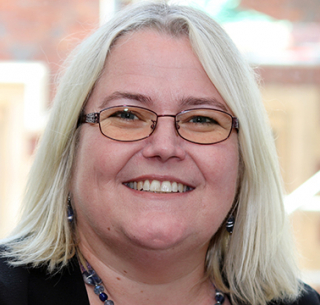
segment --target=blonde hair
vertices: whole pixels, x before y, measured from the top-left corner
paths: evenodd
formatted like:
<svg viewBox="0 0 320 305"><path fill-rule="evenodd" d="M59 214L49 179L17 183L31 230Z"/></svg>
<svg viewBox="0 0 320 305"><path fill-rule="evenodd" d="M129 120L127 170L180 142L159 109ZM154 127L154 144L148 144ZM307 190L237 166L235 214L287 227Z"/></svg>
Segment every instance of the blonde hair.
<svg viewBox="0 0 320 305"><path fill-rule="evenodd" d="M74 227L70 226L66 217L67 198L78 137L77 120L93 88L101 73L110 49L120 36L147 28L177 37L188 36L194 51L210 79L240 122L239 147L241 158L241 172L239 176L239 191L237 195L236 221L233 233L230 237L222 226L213 237L208 251L206 264L207 274L219 289L230 294L231 299L234 303L265 304L272 299L294 299L299 291L299 285L288 225L283 205L283 198L277 157L271 132L267 122L267 117L261 99L254 72L244 60L228 36L217 23L203 13L192 8L162 4L147 3L134 6L121 12L111 21L100 28L83 42L70 56L67 62L68 66L60 82L53 106L50 120L42 137L29 178L21 221L11 236L4 241L10 248L5 254L11 258L14 265L31 264L35 266L47 263L50 272L63 267L76 252L77 244Z"/></svg>

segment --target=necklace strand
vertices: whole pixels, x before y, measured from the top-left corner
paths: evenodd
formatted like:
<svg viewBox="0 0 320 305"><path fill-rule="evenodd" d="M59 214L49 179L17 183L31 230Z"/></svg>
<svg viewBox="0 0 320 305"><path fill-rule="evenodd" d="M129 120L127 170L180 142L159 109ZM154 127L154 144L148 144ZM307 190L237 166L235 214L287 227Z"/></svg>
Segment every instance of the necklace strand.
<svg viewBox="0 0 320 305"><path fill-rule="evenodd" d="M114 305L113 301L108 299L108 295L104 292L105 289L102 281L90 264L86 261L87 267L86 269L81 263L80 266L83 277L85 283L91 286L94 286L94 292L104 304L105 305ZM216 301L215 305L219 305L224 303L225 298L224 293L216 289L214 285L213 286L215 289L215 301Z"/></svg>
<svg viewBox="0 0 320 305"><path fill-rule="evenodd" d="M104 304L105 305L114 305L113 301L108 299L108 295L104 292L104 288L103 283L101 279L97 274L95 271L87 261L87 268L85 268L81 263L80 265L83 277L85 283L91 286L94 286L94 292Z"/></svg>

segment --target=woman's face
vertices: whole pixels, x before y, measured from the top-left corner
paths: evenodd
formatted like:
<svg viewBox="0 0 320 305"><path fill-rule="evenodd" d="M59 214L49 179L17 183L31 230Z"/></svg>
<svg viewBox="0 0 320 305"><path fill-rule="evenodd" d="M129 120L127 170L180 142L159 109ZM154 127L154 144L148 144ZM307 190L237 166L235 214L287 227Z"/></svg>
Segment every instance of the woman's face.
<svg viewBox="0 0 320 305"><path fill-rule="evenodd" d="M117 142L102 135L97 124L82 124L80 134L80 140L73 173L71 192L74 206L77 212L78 227L81 239L86 241L90 246L123 244L155 250L172 249L190 249L199 247L206 248L210 239L221 225L232 205L235 195L239 161L237 135L235 129L226 141L212 145L202 145L191 143L179 137L175 129L173 117L161 117L158 122L156 130L149 138L135 142ZM129 104L148 108L159 114L175 114L185 109L204 107L220 109L229 111L228 107L208 77L194 53L187 38L175 38L147 30L125 36L119 39L109 55L102 75L96 86L85 108L85 113L97 112L106 107ZM191 190L183 192L158 193L147 191L134 190L128 186L128 182L138 182L147 180L155 184L169 181L188 186ZM119 93L129 93L134 97L124 98Z"/></svg>

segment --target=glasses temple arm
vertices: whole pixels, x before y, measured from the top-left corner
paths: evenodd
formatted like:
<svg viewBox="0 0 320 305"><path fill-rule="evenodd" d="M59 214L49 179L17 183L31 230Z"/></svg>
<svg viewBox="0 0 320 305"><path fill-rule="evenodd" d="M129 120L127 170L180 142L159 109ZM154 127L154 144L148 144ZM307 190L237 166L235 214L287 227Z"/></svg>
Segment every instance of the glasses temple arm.
<svg viewBox="0 0 320 305"><path fill-rule="evenodd" d="M234 117L232 117L232 128L239 129L239 122L238 118Z"/></svg>
<svg viewBox="0 0 320 305"><path fill-rule="evenodd" d="M99 123L100 117L100 113L91 113L87 114L81 114L79 117L77 124L77 129L81 124L86 123Z"/></svg>

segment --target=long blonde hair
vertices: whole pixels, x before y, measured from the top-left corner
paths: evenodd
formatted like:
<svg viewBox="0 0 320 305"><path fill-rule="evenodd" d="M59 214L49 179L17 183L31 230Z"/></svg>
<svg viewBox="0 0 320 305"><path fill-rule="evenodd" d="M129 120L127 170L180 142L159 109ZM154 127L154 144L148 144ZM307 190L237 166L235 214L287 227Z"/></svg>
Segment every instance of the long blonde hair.
<svg viewBox="0 0 320 305"><path fill-rule="evenodd" d="M265 304L272 299L293 299L299 291L296 267L291 244L291 238L283 205L282 189L276 153L272 136L261 99L254 72L241 56L233 43L219 25L205 14L192 8L162 4L143 3L122 11L112 20L100 28L83 42L70 56L67 62L68 67L61 78L53 106L50 120L42 137L29 178L21 220L11 236L3 242L10 246L5 255L11 258L14 265L31 264L35 266L46 263L50 272L63 267L76 252L77 242L75 235L75 228L69 225L66 218L67 198L78 137L77 120L102 70L110 49L120 36L147 28L176 37L183 35L188 37L195 52L212 82L240 122L239 143L241 166L234 232L230 237L222 227L213 237L207 254L206 269L208 275L220 290L229 293L232 301L236 303L242 302L255 305Z"/></svg>

